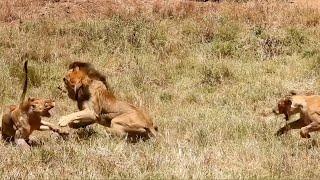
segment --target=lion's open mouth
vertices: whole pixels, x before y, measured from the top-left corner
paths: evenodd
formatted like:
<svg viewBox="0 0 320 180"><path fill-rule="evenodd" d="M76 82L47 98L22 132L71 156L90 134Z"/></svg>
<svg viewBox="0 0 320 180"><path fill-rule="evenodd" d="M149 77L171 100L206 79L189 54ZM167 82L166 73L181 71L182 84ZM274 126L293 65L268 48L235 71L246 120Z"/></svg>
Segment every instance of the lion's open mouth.
<svg viewBox="0 0 320 180"><path fill-rule="evenodd" d="M51 117L51 113L48 111L44 111L46 112L43 112L42 116L47 117Z"/></svg>
<svg viewBox="0 0 320 180"><path fill-rule="evenodd" d="M53 113L54 115L53 109L52 111L53 108L54 107L47 109L42 113L42 116L47 117L51 117L52 115Z"/></svg>

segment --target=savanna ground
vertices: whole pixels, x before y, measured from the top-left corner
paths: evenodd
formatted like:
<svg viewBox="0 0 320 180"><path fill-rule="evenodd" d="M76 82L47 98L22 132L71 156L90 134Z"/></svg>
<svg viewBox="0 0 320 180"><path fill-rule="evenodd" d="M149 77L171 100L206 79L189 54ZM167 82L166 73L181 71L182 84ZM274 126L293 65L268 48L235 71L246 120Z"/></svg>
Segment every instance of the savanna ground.
<svg viewBox="0 0 320 180"><path fill-rule="evenodd" d="M62 85L62 79L69 63L78 60L94 63L95 67L106 75L116 94L120 98L147 109L159 127L160 135L158 139L132 144L116 138L109 137L101 126L97 125L81 130L73 130L69 140L64 140L49 132L34 133L33 138L39 143L29 152L24 152L12 145L0 144L0 174L2 178L136 178L140 179L149 178L276 178L315 178L320 176L320 147L314 146L311 140L304 140L300 138L298 131L293 131L282 137L275 137L273 133L284 124L284 120L271 114L271 110L279 99L291 90L320 92L320 19L319 4L317 0L305 2L297 0L292 3L285 1L253 1L239 2L226 0L222 3L181 1L127 1L99 0L95 1L77 0L6 0L0 2L0 106L16 103L21 92L23 78L22 61L29 59L31 85L28 91L28 96L54 98L57 103L54 117L48 120L55 123L60 116L76 111L76 104L57 88ZM320 141L319 133L312 133L312 139Z"/></svg>

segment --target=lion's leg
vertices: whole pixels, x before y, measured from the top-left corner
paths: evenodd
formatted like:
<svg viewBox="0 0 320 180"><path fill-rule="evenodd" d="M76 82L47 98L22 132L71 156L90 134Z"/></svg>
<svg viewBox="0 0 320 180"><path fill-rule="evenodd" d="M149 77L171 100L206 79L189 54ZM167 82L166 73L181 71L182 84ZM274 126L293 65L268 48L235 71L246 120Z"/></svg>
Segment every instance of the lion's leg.
<svg viewBox="0 0 320 180"><path fill-rule="evenodd" d="M88 125L93 123L96 122L96 116L94 111L92 110L87 109L85 110L84 110L74 113L61 117L58 124L63 127L68 125L72 125L69 127L71 127L74 125Z"/></svg>
<svg viewBox="0 0 320 180"><path fill-rule="evenodd" d="M1 128L2 139L8 142L13 141L14 139L15 134L16 132L14 128L14 124L11 118L10 113L11 112L7 112L5 113L4 113L2 117Z"/></svg>
<svg viewBox="0 0 320 180"><path fill-rule="evenodd" d="M143 136L147 134L147 133L146 129L141 126L140 126L137 124L130 124L130 125L127 123L129 120L127 116L120 116L122 117L117 117L113 119L112 119L111 123L110 128L107 128L106 131L112 134L117 136L122 137L129 136L127 137L138 136Z"/></svg>
<svg viewBox="0 0 320 180"><path fill-rule="evenodd" d="M38 130L41 131L49 131L51 129L49 127L45 125L41 125Z"/></svg>
<svg viewBox="0 0 320 180"><path fill-rule="evenodd" d="M58 128L55 124L45 121L41 120L41 125L39 130L51 130L51 131L59 133L60 132L60 128Z"/></svg>
<svg viewBox="0 0 320 180"><path fill-rule="evenodd" d="M14 142L20 147L24 149L30 149L30 147L26 141L29 137L30 131L30 127L19 127L17 131L16 132L15 139L14 137Z"/></svg>
<svg viewBox="0 0 320 180"><path fill-rule="evenodd" d="M287 132L292 129L299 129L303 127L304 126L306 126L305 121L304 123L303 119L299 119L299 120L294 121L287 124L283 127L279 129L276 133L277 136L279 136Z"/></svg>
<svg viewBox="0 0 320 180"><path fill-rule="evenodd" d="M310 132L319 131L320 129L320 123L318 122L314 122L310 123L310 124L306 126L301 128L300 133L301 137L304 138L310 138L310 134L309 134Z"/></svg>
<svg viewBox="0 0 320 180"><path fill-rule="evenodd" d="M81 128L85 128L87 126L95 123L97 121L92 121L86 120L85 122L81 121L75 121L68 124L70 128L77 129Z"/></svg>
<svg viewBox="0 0 320 180"><path fill-rule="evenodd" d="M113 125L109 128L110 127L106 127L106 132L112 135L122 138L128 138L127 140L130 142L137 142L139 139L146 140L150 138L148 135L147 131L143 128L130 128L120 124L111 124Z"/></svg>
<svg viewBox="0 0 320 180"><path fill-rule="evenodd" d="M62 136L65 136L69 134L69 133L57 127L56 126L55 124L45 121L41 120L41 125L39 129L38 130L42 131L46 131L50 130L59 134Z"/></svg>
<svg viewBox="0 0 320 180"><path fill-rule="evenodd" d="M111 127L106 127L106 132L112 135L117 136L122 138L126 136L126 132L124 131L123 126L119 125L111 125Z"/></svg>

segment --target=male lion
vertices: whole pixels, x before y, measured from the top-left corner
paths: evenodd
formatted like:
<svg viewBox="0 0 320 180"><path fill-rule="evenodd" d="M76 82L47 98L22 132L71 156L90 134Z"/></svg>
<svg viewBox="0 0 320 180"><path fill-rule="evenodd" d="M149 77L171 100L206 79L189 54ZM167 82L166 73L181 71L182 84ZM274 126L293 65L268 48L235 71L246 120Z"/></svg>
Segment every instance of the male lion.
<svg viewBox="0 0 320 180"><path fill-rule="evenodd" d="M55 105L54 101L49 99L33 98L29 98L26 100L24 100L26 94L28 82L28 77L27 60L24 64L25 78L24 86L19 105L12 105L6 108L2 116L2 125L1 129L2 135L2 139L8 141L13 141L19 146L25 149L29 149L30 147L26 141L28 140L31 133L35 130L51 130L60 134L61 135L67 135L68 133L63 131L55 126L54 124L41 120L41 116L44 117L49 117L51 116L49 112Z"/></svg>
<svg viewBox="0 0 320 180"><path fill-rule="evenodd" d="M293 96L288 96L285 98L279 101L278 105L278 109L280 114L285 114L287 122L292 114L300 113L300 119L288 123L277 131L276 135L281 135L285 133L291 129L300 129L300 133L301 137L306 138L310 138L309 132L318 131L320 130L320 96L318 95L291 95Z"/></svg>
<svg viewBox="0 0 320 180"><path fill-rule="evenodd" d="M65 86L68 92L68 96L73 100L77 101L78 107L80 111L63 117L62 116L59 122L59 126L66 126L68 125L73 128L79 128L94 123L98 123L106 127L108 133L121 137L127 136L134 139L140 138L147 139L151 136L156 136L157 127L153 123L150 117L140 109L126 102L118 100L111 91L104 76L94 69L92 65L88 63L79 62L75 62L69 65L69 69L64 79Z"/></svg>

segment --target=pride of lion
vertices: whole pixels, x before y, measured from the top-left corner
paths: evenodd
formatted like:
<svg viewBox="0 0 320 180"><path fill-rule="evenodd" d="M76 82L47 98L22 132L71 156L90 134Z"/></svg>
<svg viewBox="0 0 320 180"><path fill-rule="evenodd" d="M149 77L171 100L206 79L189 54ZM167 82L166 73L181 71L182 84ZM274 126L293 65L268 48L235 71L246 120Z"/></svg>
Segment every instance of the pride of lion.
<svg viewBox="0 0 320 180"><path fill-rule="evenodd" d="M13 142L24 149L31 149L28 142L30 134L35 130L41 131L50 130L66 137L69 133L60 127L68 126L71 128L80 128L95 123L103 125L108 133L112 135L127 139L131 141L146 140L157 135L158 128L154 123L149 115L143 110L135 106L124 101L118 100L112 92L106 80L105 76L96 70L91 64L82 62L75 62L71 63L65 77L63 78L68 95L72 100L76 101L80 111L61 117L57 125L43 120L41 117L51 117L50 110L56 106L54 100L41 98L29 98L25 101L25 96L27 91L28 81L28 61L24 62L25 82L19 104L7 106L3 111L2 116L2 124L1 129L2 139L9 142Z"/></svg>
<svg viewBox="0 0 320 180"><path fill-rule="evenodd" d="M29 97L25 99L28 83L28 61L25 61L24 66L25 78L22 95L18 104L8 106L3 110L1 128L2 139L8 142L13 142L20 147L24 149L30 149L29 141L29 137L34 130L45 131L49 130L59 134L64 137L70 133L61 128L67 126L75 129L82 128L95 123L99 124L105 127L106 132L114 136L125 138L130 141L145 140L157 136L158 127L144 110L124 101L117 99L106 80L105 76L94 68L92 64L78 61L71 63L63 79L68 97L76 102L78 107L79 111L60 117L57 125L43 120L42 117L51 117L50 110L55 107L55 102L51 99ZM290 94L279 100L277 106L273 111L277 115L283 114L287 123L276 132L277 137L293 129L300 129L300 136L303 138L310 138L310 133L316 131L320 131L320 95L314 95L314 93L301 93L291 92ZM297 120L291 121L290 118L297 113L301 117Z"/></svg>

